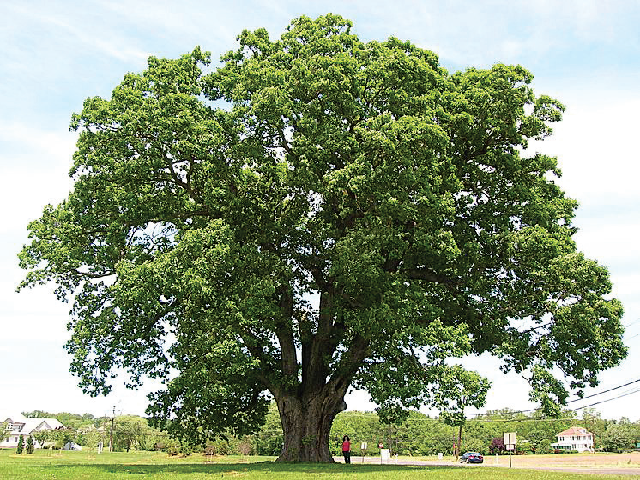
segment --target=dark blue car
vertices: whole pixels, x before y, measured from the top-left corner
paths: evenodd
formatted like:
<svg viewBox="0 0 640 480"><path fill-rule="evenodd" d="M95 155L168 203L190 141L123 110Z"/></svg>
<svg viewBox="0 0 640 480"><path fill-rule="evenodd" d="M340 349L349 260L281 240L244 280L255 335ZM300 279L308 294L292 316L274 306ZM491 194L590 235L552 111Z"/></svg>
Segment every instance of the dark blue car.
<svg viewBox="0 0 640 480"><path fill-rule="evenodd" d="M465 452L460 458L460 462L467 463L483 463L483 458L482 454L475 452Z"/></svg>

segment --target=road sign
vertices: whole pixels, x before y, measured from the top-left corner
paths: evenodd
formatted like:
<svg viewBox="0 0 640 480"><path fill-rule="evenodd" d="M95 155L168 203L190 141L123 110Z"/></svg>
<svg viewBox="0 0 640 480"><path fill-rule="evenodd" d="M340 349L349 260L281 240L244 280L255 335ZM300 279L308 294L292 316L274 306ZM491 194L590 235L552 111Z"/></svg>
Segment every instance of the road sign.
<svg viewBox="0 0 640 480"><path fill-rule="evenodd" d="M509 465L511 469L511 462L514 449L515 451L516 441L516 434L515 432L512 432L508 433L504 433L504 442L506 449L512 452L510 456L509 457Z"/></svg>
<svg viewBox="0 0 640 480"><path fill-rule="evenodd" d="M516 435L515 431L510 433L504 433L504 443L507 450L511 450L515 448L516 442ZM509 448L510 445L513 448Z"/></svg>
<svg viewBox="0 0 640 480"><path fill-rule="evenodd" d="M381 449L380 454L381 452L381 463L384 461L389 461L390 457L390 450L388 449Z"/></svg>

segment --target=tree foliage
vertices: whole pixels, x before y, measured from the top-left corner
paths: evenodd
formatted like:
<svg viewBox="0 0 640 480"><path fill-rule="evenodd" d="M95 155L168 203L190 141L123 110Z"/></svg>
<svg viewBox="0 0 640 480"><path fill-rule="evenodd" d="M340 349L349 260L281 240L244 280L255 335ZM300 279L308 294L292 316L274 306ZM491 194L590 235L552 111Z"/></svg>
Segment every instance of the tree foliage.
<svg viewBox="0 0 640 480"><path fill-rule="evenodd" d="M491 454L498 454L502 453L506 450L506 446L505 446L503 437L494 437L491 442L490 447L489 445L489 450Z"/></svg>
<svg viewBox="0 0 640 480"><path fill-rule="evenodd" d="M141 450L146 449L151 449L156 438L155 431L148 423L147 419L142 418L134 415L122 415L115 418L115 427L113 439L114 443L114 449L117 451L130 451L132 448Z"/></svg>
<svg viewBox="0 0 640 480"><path fill-rule="evenodd" d="M604 434L601 439L602 447L606 452L615 452L620 453L624 451L629 451L635 449L638 441L640 441L640 425L632 423L626 418L622 418L618 421L614 421L609 423Z"/></svg>
<svg viewBox="0 0 640 480"><path fill-rule="evenodd" d="M10 431L9 427L8 422L4 421L0 423L0 442L4 442L9 436Z"/></svg>
<svg viewBox="0 0 640 480"><path fill-rule="evenodd" d="M34 438L35 440L38 444L40 448L44 447L47 442L53 441L53 437L51 434L52 430L39 430L37 431L36 431L31 434Z"/></svg>
<svg viewBox="0 0 640 480"><path fill-rule="evenodd" d="M29 454L33 454L34 452L35 447L34 444L34 440L32 436L31 435L27 437L26 446L26 453Z"/></svg>
<svg viewBox="0 0 640 480"><path fill-rule="evenodd" d="M220 432L251 433L264 421L270 396L276 399L285 435L282 460L329 460L329 429L350 385L368 390L385 420L401 420L406 408L426 404L459 416L462 396L468 405L481 406L489 385L448 359L487 352L502 358L504 369L526 374L532 386L531 397L550 411L565 400L569 390L597 384L597 373L618 363L625 356L620 302L609 297L611 286L606 269L580 254L573 240L575 201L566 197L553 180L561 174L555 158L527 151L529 141L547 137L564 108L558 101L532 92L530 73L520 66L501 65L451 74L441 67L435 54L398 39L362 43L346 19L331 14L314 20L304 17L294 20L280 39L272 41L265 29L241 32L238 49L223 56L220 67L210 67L210 55L198 49L175 60L151 57L146 72L126 75L109 99L89 98L70 124L79 135L71 172L75 187L63 203L45 208L42 217L29 225L31 242L20 253L20 265L29 271L21 287L56 282L59 299L73 299L68 350L82 389L93 396L109 392L114 371L127 371L129 387L139 386L145 376L168 379L167 386L150 397L149 411L158 420L177 418L165 427L200 444Z"/></svg>
<svg viewBox="0 0 640 480"><path fill-rule="evenodd" d="M91 425L98 427L103 422L106 417L98 418L93 415L88 413L82 414L78 414L66 412L52 413L40 410L34 410L29 412L22 412L22 415L28 418L54 418L64 425L66 427L74 429L78 429L83 427L87 427Z"/></svg>

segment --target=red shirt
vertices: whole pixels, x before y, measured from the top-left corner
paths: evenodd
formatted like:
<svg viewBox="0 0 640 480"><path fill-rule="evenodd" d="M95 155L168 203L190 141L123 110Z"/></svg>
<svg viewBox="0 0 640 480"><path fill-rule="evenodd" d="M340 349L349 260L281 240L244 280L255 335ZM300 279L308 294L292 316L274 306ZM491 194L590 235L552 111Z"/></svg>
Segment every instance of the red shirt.
<svg viewBox="0 0 640 480"><path fill-rule="evenodd" d="M344 441L342 444L342 450L343 452L348 451L350 451L350 442L348 441Z"/></svg>

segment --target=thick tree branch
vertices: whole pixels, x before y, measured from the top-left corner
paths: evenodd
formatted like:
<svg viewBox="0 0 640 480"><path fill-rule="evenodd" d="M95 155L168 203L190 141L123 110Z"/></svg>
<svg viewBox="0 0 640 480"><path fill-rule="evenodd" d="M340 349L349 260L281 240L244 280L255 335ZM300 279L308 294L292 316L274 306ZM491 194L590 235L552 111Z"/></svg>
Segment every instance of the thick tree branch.
<svg viewBox="0 0 640 480"><path fill-rule="evenodd" d="M294 334L292 326L294 311L294 301L293 290L287 285L281 287L279 292L280 298L280 308L282 319L276 322L276 327L275 332L281 347L281 357L282 371L284 375L297 378L297 374L298 368L294 338Z"/></svg>
<svg viewBox="0 0 640 480"><path fill-rule="evenodd" d="M429 282L445 284L457 284L460 280L456 278L452 278L447 276L438 274L429 269L423 268L414 268L412 269L400 269L399 272L405 275L409 278L415 280L424 280Z"/></svg>

